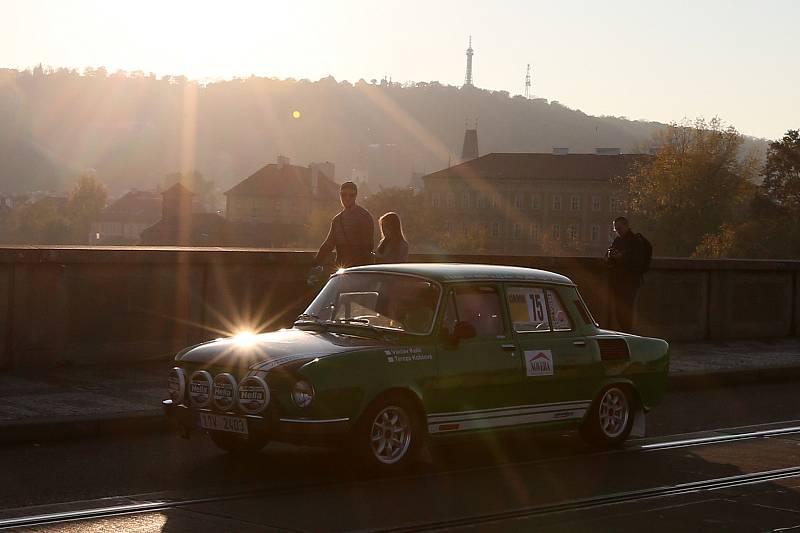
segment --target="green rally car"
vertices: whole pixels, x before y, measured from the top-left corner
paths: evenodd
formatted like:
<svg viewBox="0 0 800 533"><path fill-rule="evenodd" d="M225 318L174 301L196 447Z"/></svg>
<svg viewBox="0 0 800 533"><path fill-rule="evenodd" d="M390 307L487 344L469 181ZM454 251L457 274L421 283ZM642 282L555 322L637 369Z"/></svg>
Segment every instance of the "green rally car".
<svg viewBox="0 0 800 533"><path fill-rule="evenodd" d="M414 460L427 439L517 428L573 426L592 444L606 447L619 445L633 432L644 434L644 413L662 400L668 371L668 345L665 341L599 329L572 280L551 272L518 267L460 264L398 264L355 267L335 273L291 329L210 341L179 352L169 378L169 398L163 402L167 415L176 421L186 435L197 428L205 431L221 449L234 452L255 452L271 440L308 444L344 443L375 467L398 468Z"/></svg>

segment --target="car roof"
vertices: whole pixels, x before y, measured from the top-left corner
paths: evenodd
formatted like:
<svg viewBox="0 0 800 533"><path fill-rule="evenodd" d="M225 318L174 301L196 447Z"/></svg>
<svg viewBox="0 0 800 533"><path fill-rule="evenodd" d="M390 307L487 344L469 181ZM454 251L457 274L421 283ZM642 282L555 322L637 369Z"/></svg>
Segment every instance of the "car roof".
<svg viewBox="0 0 800 533"><path fill-rule="evenodd" d="M478 281L525 281L567 285L575 285L570 279L563 275L543 270L515 266L455 263L400 263L398 264L380 264L352 267L345 270L347 272L376 272L417 275L441 282Z"/></svg>

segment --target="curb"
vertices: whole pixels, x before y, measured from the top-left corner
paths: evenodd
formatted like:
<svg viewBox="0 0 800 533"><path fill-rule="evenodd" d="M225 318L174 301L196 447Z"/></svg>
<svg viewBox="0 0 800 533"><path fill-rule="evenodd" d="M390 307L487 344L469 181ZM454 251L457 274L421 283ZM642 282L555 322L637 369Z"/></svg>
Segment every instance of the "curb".
<svg viewBox="0 0 800 533"><path fill-rule="evenodd" d="M0 422L0 444L42 442L114 435L120 436L141 433L166 431L170 425L161 408L94 417L90 416L57 417L22 421ZM753 384L800 380L800 366L759 369L738 370L703 374L698 373L668 376L667 391L730 387Z"/></svg>
<svg viewBox="0 0 800 533"><path fill-rule="evenodd" d="M111 435L126 435L167 430L168 422L166 417L161 409L153 409L93 417L89 415L83 416L59 417L40 419L33 421L17 421L0 423L0 444L54 441L75 438L95 437Z"/></svg>

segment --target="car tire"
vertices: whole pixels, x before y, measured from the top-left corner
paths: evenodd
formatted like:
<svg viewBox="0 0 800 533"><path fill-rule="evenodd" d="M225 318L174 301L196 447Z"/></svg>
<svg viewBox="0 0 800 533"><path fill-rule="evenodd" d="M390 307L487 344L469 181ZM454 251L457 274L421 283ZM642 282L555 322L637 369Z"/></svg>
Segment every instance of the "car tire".
<svg viewBox="0 0 800 533"><path fill-rule="evenodd" d="M268 438L251 435L242 435L235 433L216 431L209 431L209 435L214 444L223 451L233 455L248 455L258 453L268 442Z"/></svg>
<svg viewBox="0 0 800 533"><path fill-rule="evenodd" d="M392 472L407 469L418 461L425 436L420 414L412 402L401 396L392 395L379 398L369 406L360 419L353 434L352 448L358 461L371 472Z"/></svg>
<svg viewBox="0 0 800 533"><path fill-rule="evenodd" d="M630 434L632 428L636 410L635 405L636 400L628 387L617 385L609 385L598 394L580 428L581 436L591 445L602 448L613 448L621 446Z"/></svg>

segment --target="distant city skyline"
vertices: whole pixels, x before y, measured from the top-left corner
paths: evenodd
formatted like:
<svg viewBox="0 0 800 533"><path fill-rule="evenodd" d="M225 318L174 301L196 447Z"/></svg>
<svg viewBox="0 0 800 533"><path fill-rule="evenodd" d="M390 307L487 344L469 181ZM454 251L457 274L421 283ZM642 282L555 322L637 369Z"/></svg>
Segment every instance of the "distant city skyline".
<svg viewBox="0 0 800 533"><path fill-rule="evenodd" d="M607 2L471 1L424 2L408 0L396 9L374 2L297 1L292 3L232 1L227 3L175 1L104 2L95 0L0 0L0 33L1 67L27 69L37 64L80 69L103 66L110 70L142 71L204 79L259 76L316 80L331 75L339 81L390 77L395 81L434 81L459 86L464 82L468 38L472 34L474 86L523 94L526 64L532 64L532 94L592 114L668 122L686 118L718 116L744 134L774 139L800 126L800 107L796 103L800 82L794 26L800 18L800 2L776 0L762 2L709 0L701 3L682 1L647 6L628 0Z"/></svg>

